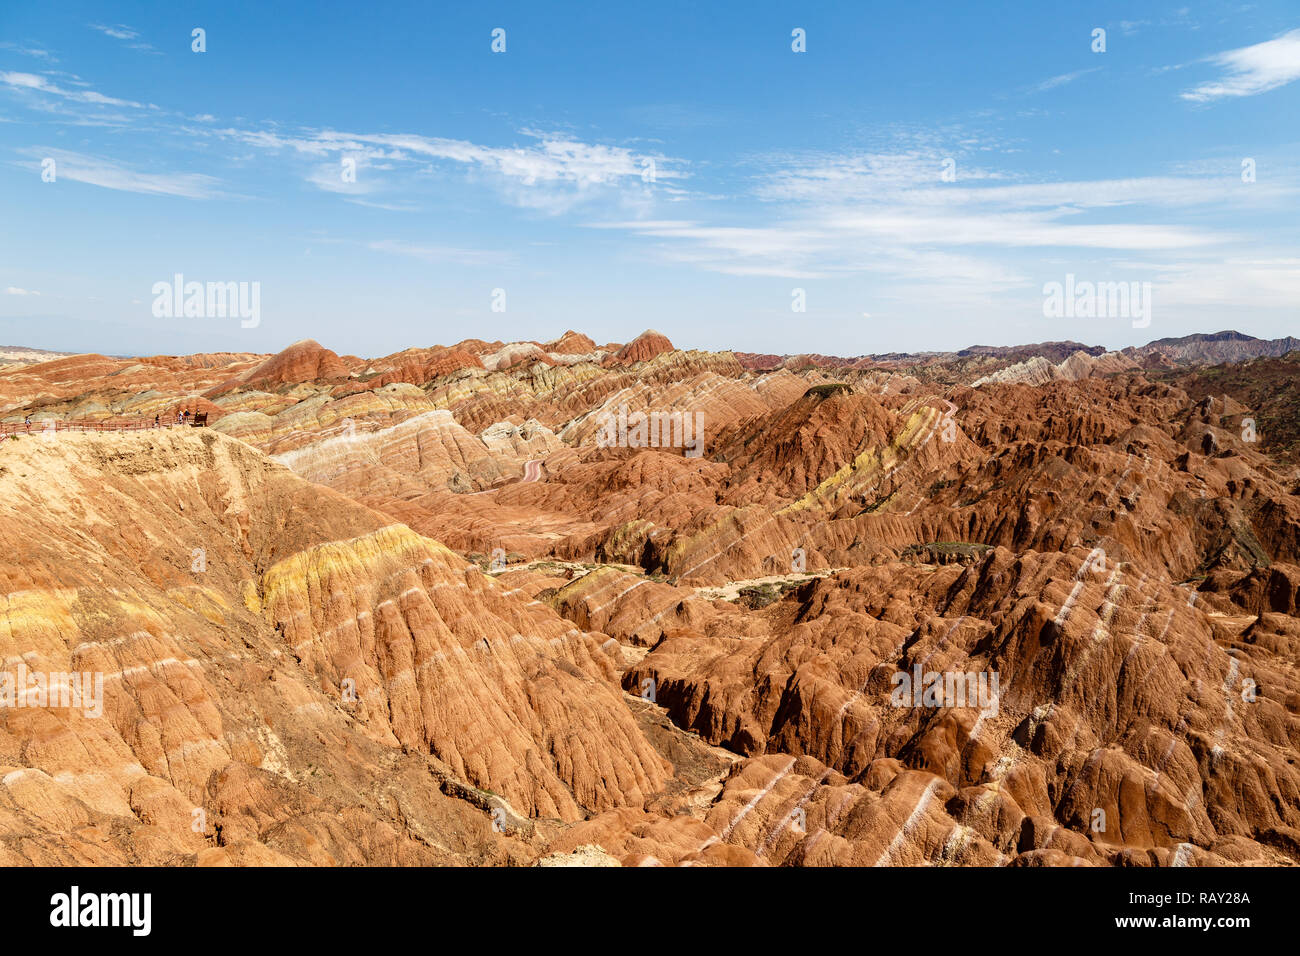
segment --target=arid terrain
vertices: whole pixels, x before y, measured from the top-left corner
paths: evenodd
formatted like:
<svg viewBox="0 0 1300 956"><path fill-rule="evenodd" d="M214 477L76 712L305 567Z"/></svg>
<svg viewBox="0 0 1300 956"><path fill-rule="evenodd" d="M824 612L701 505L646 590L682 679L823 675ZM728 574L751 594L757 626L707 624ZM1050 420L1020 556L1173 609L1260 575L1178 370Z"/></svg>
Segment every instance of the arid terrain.
<svg viewBox="0 0 1300 956"><path fill-rule="evenodd" d="M573 330L550 342L463 342L362 359L304 340L275 355L232 353L134 358L6 352L1 389L0 491L0 652L23 700L22 673L103 675L102 713L29 699L0 706L0 864L1212 866L1300 864L1300 428L1296 342L1217 333L1113 352L1072 342L856 357L683 351L654 331L604 346ZM175 424L178 413L207 415L204 429Z"/></svg>

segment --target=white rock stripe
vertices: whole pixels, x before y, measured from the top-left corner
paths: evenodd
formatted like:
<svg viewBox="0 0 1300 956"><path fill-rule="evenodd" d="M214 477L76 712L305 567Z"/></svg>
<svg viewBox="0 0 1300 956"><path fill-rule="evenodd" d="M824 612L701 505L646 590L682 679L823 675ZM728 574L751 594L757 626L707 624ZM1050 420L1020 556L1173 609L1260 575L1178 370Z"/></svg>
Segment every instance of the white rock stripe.
<svg viewBox="0 0 1300 956"><path fill-rule="evenodd" d="M696 852L702 852L715 843L725 841L744 817L757 806L760 801L771 792L778 782L786 776L796 763L796 758L792 757L782 770L775 774L765 787L760 790L733 818L720 834L712 835L701 844Z"/></svg>
<svg viewBox="0 0 1300 956"><path fill-rule="evenodd" d="M726 553L757 532L766 528L767 524L772 523L776 520L775 515L770 513L766 515L767 520L752 530L743 534L738 538L717 551L713 552L709 557L676 576L678 580L684 580L695 571Z"/></svg>
<svg viewBox="0 0 1300 956"><path fill-rule="evenodd" d="M936 779L929 783L922 794L916 806L893 839L873 865L877 867L889 865L896 853L902 848L932 800L940 780Z"/></svg>

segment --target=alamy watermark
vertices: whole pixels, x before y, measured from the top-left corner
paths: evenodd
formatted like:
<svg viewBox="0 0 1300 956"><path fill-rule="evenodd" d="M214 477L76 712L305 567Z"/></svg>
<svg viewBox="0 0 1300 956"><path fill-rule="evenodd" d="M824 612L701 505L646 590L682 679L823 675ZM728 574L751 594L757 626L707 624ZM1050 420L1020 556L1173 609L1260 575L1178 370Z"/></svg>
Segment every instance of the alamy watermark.
<svg viewBox="0 0 1300 956"><path fill-rule="evenodd" d="M1074 273L1068 273L1064 283L1054 281L1043 284L1043 315L1048 318L1131 318L1133 328L1146 328L1151 324L1152 312L1151 282L1077 282Z"/></svg>
<svg viewBox="0 0 1300 956"><path fill-rule="evenodd" d="M911 672L897 671L892 676L891 704L895 707L922 707L939 708L978 707L984 716L995 716L998 711L999 677L997 672L922 671L918 663Z"/></svg>
<svg viewBox="0 0 1300 956"><path fill-rule="evenodd" d="M704 417L702 412L658 411L630 413L626 404L619 406L617 413L607 411L599 417L600 429L597 438L598 447L644 448L649 447L679 447L685 449L685 457L701 457L704 449Z"/></svg>
<svg viewBox="0 0 1300 956"><path fill-rule="evenodd" d="M0 708L60 708L81 709L87 718L100 718L103 712L103 674L98 672L62 672L48 673L29 670L21 660L17 665L16 673L0 672Z"/></svg>
<svg viewBox="0 0 1300 956"><path fill-rule="evenodd" d="M151 892L98 893L81 891L78 885L72 885L69 892L53 894L50 899L51 911L49 919L50 926L58 928L97 927L121 927L130 929L135 937L149 936L151 929Z"/></svg>
<svg viewBox="0 0 1300 956"><path fill-rule="evenodd" d="M158 318L215 318L238 317L242 328L256 328L260 323L260 282L186 282L182 274L175 274L172 282L162 281L154 283L151 292L154 297L151 313Z"/></svg>

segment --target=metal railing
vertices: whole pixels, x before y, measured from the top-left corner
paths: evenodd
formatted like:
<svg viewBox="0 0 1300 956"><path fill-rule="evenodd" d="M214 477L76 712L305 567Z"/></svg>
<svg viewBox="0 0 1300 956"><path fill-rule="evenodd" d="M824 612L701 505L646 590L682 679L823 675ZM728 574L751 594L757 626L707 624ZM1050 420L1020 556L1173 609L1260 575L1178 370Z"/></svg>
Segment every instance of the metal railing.
<svg viewBox="0 0 1300 956"><path fill-rule="evenodd" d="M0 422L0 436L49 433L50 431L62 432L138 431L182 427L204 427L192 417L182 422L175 420L159 420L156 425L154 419L106 420L86 420L80 421L47 419L31 422L29 426L23 422Z"/></svg>

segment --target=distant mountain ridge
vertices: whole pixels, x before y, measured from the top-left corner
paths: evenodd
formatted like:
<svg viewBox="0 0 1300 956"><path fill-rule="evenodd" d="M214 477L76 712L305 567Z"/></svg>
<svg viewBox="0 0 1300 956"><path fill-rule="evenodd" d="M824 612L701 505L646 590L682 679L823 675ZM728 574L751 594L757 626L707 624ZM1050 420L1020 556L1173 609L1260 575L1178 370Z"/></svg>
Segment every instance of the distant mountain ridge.
<svg viewBox="0 0 1300 956"><path fill-rule="evenodd" d="M1107 354L1106 348L1069 341L1055 341L1013 346L974 345L954 351L876 353L850 357L829 356L817 354L776 354L733 352L741 364L752 369L787 367L864 368L874 365L918 365L941 364L968 359L993 359L1015 364L1041 357L1053 364L1059 364L1080 351L1094 358ZM1157 339L1145 345L1121 349L1119 353L1144 366L1169 364L1218 364L1243 361L1263 357L1279 357L1300 348L1300 338L1289 336L1276 339L1261 339L1233 330Z"/></svg>
<svg viewBox="0 0 1300 956"><path fill-rule="evenodd" d="M0 345L0 365L7 364L33 364L47 361L71 354L63 352L31 348L23 346Z"/></svg>
<svg viewBox="0 0 1300 956"><path fill-rule="evenodd" d="M1262 339L1233 330L1163 338L1110 353L1104 347L1067 340L1004 346L973 345L957 350L874 353L852 356L799 353L778 354L730 351L741 366L754 371L784 369L897 370L903 368L926 369L928 374L949 365L966 375L990 376L1002 369L1039 360L1056 367L1076 356L1098 359L1106 355L1123 356L1141 368L1171 368L1183 365L1214 365L1280 357L1300 349L1300 337ZM550 366L590 362L607 365L636 364L676 349L664 335L648 330L626 344L612 343L597 347L589 337L570 330L553 342L486 343L473 338L452 346L413 347L401 353L406 364L445 366L451 364L493 369L536 360ZM150 364L165 358L216 365L233 358L272 360L292 366L322 352L321 361L342 360L335 372L347 378L347 367L357 372L396 356L367 360L352 356L338 356L308 338L276 353L197 353L191 356L99 356L118 359L136 358ZM60 352L20 346L0 346L0 365L29 365L94 353ZM428 377L430 370L389 371L392 380Z"/></svg>
<svg viewBox="0 0 1300 956"><path fill-rule="evenodd" d="M805 366L831 368L861 368L882 364L940 364L973 358L990 358L1016 362L1025 361L1035 356L1042 356L1057 364L1080 350L1096 357L1105 353L1106 349L1100 346L1089 346L1073 341L1063 341L1011 346L973 345L959 350L943 351L875 353L849 357L833 356L812 353L779 355L767 353L732 352L743 365L750 368L767 368Z"/></svg>
<svg viewBox="0 0 1300 956"><path fill-rule="evenodd" d="M1158 339L1144 346L1124 349L1123 353L1134 358L1160 353L1177 363L1198 364L1218 364L1239 362L1262 357L1277 358L1300 348L1300 339L1292 336L1269 340L1257 338L1232 330L1215 333L1198 333L1182 337Z"/></svg>

